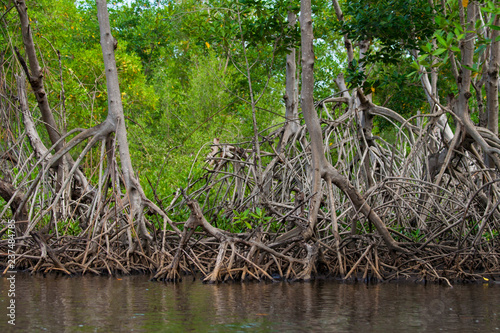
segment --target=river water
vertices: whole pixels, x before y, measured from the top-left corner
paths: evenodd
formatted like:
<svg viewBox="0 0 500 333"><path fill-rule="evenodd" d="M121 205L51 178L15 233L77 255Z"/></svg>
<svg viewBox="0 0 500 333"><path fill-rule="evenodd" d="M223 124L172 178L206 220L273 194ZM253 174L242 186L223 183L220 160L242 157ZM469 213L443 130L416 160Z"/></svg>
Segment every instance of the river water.
<svg viewBox="0 0 500 333"><path fill-rule="evenodd" d="M15 297L9 297L10 282L4 277L0 278L0 332L222 332L435 332L439 331L458 332L500 332L500 285L491 284L477 285L457 285L452 288L440 285L394 284L346 284L333 281L318 281L310 283L233 283L210 285L188 279L178 284L148 281L148 276L106 277L89 276L72 278L52 275L45 277L17 273L15 281ZM15 300L15 328L8 323L7 308L11 299Z"/></svg>

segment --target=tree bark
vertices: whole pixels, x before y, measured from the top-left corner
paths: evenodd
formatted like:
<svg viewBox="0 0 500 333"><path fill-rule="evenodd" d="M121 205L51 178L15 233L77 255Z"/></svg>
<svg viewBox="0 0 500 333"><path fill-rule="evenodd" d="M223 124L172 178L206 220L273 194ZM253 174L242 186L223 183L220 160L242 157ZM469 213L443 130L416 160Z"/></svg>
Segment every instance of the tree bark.
<svg viewBox="0 0 500 333"><path fill-rule="evenodd" d="M27 12L27 7L24 0L14 1L14 3L19 15L23 40L29 63L29 68L31 73L27 72L26 74L36 97L45 126L52 144L54 144L60 139L61 135L59 131L52 112L49 105L46 92L44 88L42 69L39 64L34 43L31 32L31 29ZM56 146L56 150L60 150L63 146L63 142L59 142ZM25 67L25 71L27 71L27 67Z"/></svg>
<svg viewBox="0 0 500 333"><path fill-rule="evenodd" d="M10 202L10 207L17 225L19 231L24 232L26 231L28 223L28 212L25 206L21 206L24 197L23 193L19 191L10 183L0 178L0 197L4 199L7 203Z"/></svg>
<svg viewBox="0 0 500 333"><path fill-rule="evenodd" d="M108 110L107 121L111 122L116 128L116 138L119 150L121 165L128 197L130 204L132 218L138 222L140 232L148 241L153 239L147 230L143 218L143 197L145 197L141 186L135 176L131 161L127 137L127 133L125 124L116 64L114 55L115 41L111 33L106 0L96 0L100 33L100 39L105 69L108 97Z"/></svg>
<svg viewBox="0 0 500 333"><path fill-rule="evenodd" d="M310 201L310 209L308 219L308 230L305 238L310 238L315 230L317 220L317 216L322 197L321 176L321 168L324 158L322 142L322 133L318 117L315 110L313 97L314 81L314 61L315 59L313 47L313 34L311 0L302 0L301 5L300 24L301 22L302 76L301 104L305 122L309 133L311 142L312 164L312 197Z"/></svg>
<svg viewBox="0 0 500 333"><path fill-rule="evenodd" d="M402 250L390 235L388 229L380 218L367 203L357 190L349 183L347 179L336 170L326 159L324 154L322 132L318 116L315 110L313 97L314 81L314 64L313 35L311 4L311 0L301 0L301 14L300 18L301 26L302 62L302 89L301 93L302 103L302 110L307 129L309 133L311 142L311 151L313 186L311 196L307 230L303 234L304 239L308 239L312 237L315 231L319 207L321 202L322 194L321 179L323 178L339 187L350 199L356 209L364 214L368 219L375 226L390 249L395 249Z"/></svg>
<svg viewBox="0 0 500 333"><path fill-rule="evenodd" d="M286 58L286 86L284 99L285 101L285 115L286 123L282 137L278 145L277 152L281 153L288 141L290 137L294 135L299 129L298 116L298 89L296 75L297 77L296 54L296 49L292 48ZM289 26L292 27L296 25L296 16L294 12L289 12L288 15Z"/></svg>
<svg viewBox="0 0 500 333"><path fill-rule="evenodd" d="M25 128L28 137L32 147L36 155L39 160L43 158L47 161L51 159L52 155L50 154L39 136L29 108L28 101L26 94L25 75L20 75L16 77L19 102Z"/></svg>
<svg viewBox="0 0 500 333"><path fill-rule="evenodd" d="M49 136L51 144L55 146L56 152L62 150L65 142L61 139L62 135L58 127L49 104L46 92L44 88L43 75L42 70L39 64L34 43L26 4L24 0L13 1L20 19L23 42L29 62L29 70L27 65L16 47L15 49L17 56L27 76L33 91L36 97L45 127ZM58 174L58 184L64 182L63 176L67 171L68 167L71 168L74 164L74 162L69 154L64 156L64 161L57 159L54 165L59 167ZM75 174L77 179L84 190L89 192L93 190L90 186L84 174L78 169Z"/></svg>
<svg viewBox="0 0 500 333"><path fill-rule="evenodd" d="M472 68L473 64L474 46L475 33L474 29L476 17L476 5L472 2L470 2L467 8L467 24L468 22L467 32L465 38L461 44L461 55L462 53L461 63L462 67L457 84L458 84L459 92L456 105L456 115L463 121L470 121L469 113L468 100L472 96L470 92L471 78L471 70L467 68Z"/></svg>
<svg viewBox="0 0 500 333"><path fill-rule="evenodd" d="M495 41L500 35L500 31L491 29L491 35L492 43L490 49L489 67L487 70L486 93L487 103L486 107L487 119L487 128L496 136L498 136L498 116L499 110L498 87L500 60L500 41ZM486 165L489 167L494 167L495 165L491 159L486 156ZM500 15L496 15L493 24L500 27Z"/></svg>

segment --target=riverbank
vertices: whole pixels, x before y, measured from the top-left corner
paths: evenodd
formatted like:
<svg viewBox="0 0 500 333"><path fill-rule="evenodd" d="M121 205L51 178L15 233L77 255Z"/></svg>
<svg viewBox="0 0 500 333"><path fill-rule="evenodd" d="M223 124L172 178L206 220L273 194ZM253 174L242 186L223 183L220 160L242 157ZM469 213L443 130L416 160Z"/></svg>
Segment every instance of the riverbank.
<svg viewBox="0 0 500 333"><path fill-rule="evenodd" d="M51 238L40 243L41 247L34 246L36 238L16 239L16 249L12 267L8 267L9 261L8 249L0 248L0 266L4 273L10 270L23 270L33 273L54 273L71 276L90 275L120 276L140 273L153 275L153 280L167 282L200 277L202 281L210 283L233 281L291 281L332 280L372 282L393 282L410 281L418 283L440 283L448 285L464 283L495 283L500 280L499 254L493 251L481 252L476 249L458 250L450 246L431 246L422 248L422 243L401 243L404 252L390 251L374 234L363 237L346 237L335 251L335 245L321 242L311 249L308 244L295 243L261 249L250 237L234 239L224 245L204 237L204 233L197 232L185 243L175 241L176 237L168 237L170 241L162 252L161 243L149 244L149 253L140 249L128 255L126 249L102 246L92 250L92 241L76 237L67 236L59 240Z"/></svg>

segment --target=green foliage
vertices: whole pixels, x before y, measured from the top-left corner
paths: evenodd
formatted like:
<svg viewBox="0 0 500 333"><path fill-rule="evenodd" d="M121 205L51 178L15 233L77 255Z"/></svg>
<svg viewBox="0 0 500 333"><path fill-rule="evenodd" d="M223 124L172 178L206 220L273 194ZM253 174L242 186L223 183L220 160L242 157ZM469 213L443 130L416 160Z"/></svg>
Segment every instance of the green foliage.
<svg viewBox="0 0 500 333"><path fill-rule="evenodd" d="M4 199L0 197L0 212L4 210L5 208L7 203ZM5 220L6 219L12 218L12 213L10 209L9 208L4 216Z"/></svg>
<svg viewBox="0 0 500 333"><path fill-rule="evenodd" d="M333 90L334 91L338 89L333 79L347 66L347 57L344 51L344 44L338 36L331 36L325 35L324 38L317 38L314 42L316 60L315 61L315 68L319 68L314 72L315 80L315 98L319 100L327 97L331 95ZM284 63L281 65L284 67Z"/></svg>
<svg viewBox="0 0 500 333"><path fill-rule="evenodd" d="M159 96L158 104L158 110L152 123L142 123L141 132L147 135L131 135L132 155L134 162L138 167L142 180L146 181L145 176L155 182L159 180L157 191L163 196L179 187L184 187L191 171L194 157L198 154L199 149L217 137L224 142L235 140L238 136L231 129L239 125L238 119L231 107L233 102L227 90L231 85L231 70L221 71L224 62L212 53L192 57L193 66L186 74L188 85L184 87L163 72L158 73L153 79L156 96ZM201 170L202 162L193 166L195 172ZM210 149L207 145L200 155L205 156ZM131 126L131 130L138 129L138 126ZM158 162L161 161L161 168Z"/></svg>
<svg viewBox="0 0 500 333"><path fill-rule="evenodd" d="M237 211L233 211L234 215L233 219L232 232L236 232L240 231L246 227L246 228L251 229L253 228L250 222L251 220L251 216L250 211L251 210L247 209L239 214Z"/></svg>
<svg viewBox="0 0 500 333"><path fill-rule="evenodd" d="M420 42L426 40L434 33L435 27L433 20L433 10L426 0L391 0L387 1L377 0L355 0L345 2L344 12L345 20L338 28L341 33L346 34L354 41L360 41L369 40L375 43L376 47L372 48L367 60L371 62L380 61L387 63L395 63L410 50L419 48Z"/></svg>
<svg viewBox="0 0 500 333"><path fill-rule="evenodd" d="M148 1L140 0L125 3L111 11L110 18L114 35L120 41L126 41L125 50L129 53L137 55L141 60L145 74L149 77L154 74L156 67L161 65L165 58L166 52L171 52L175 42L175 38L172 34L177 33L176 20L172 17L175 13L174 7L169 1L163 6L159 6Z"/></svg>
<svg viewBox="0 0 500 333"><path fill-rule="evenodd" d="M252 229L255 227L262 228L272 221L272 217L266 215L265 210L260 208L256 208L254 212L249 209L244 210L243 212L233 211L233 221L231 225L229 230L233 232L240 232L246 229ZM275 225L273 229L277 229Z"/></svg>
<svg viewBox="0 0 500 333"><path fill-rule="evenodd" d="M365 83L366 91L372 94L373 103L387 107L397 112L406 118L413 116L419 111L421 113L426 113L430 112L424 90L419 87L420 82L416 82L409 75L412 71L411 63L409 59L405 59L396 64L378 64L373 67L373 71L374 75L370 75ZM374 121L374 134L384 133L386 140L391 137L388 132L394 129L388 120L378 117Z"/></svg>
<svg viewBox="0 0 500 333"><path fill-rule="evenodd" d="M415 242L419 242L425 238L425 233L424 235L418 227L417 229L410 231L409 234L410 238L412 238Z"/></svg>
<svg viewBox="0 0 500 333"><path fill-rule="evenodd" d="M186 222L190 215L190 210L186 207L182 207L174 212L171 216L172 221L177 222Z"/></svg>
<svg viewBox="0 0 500 333"><path fill-rule="evenodd" d="M273 217L266 216L265 211L265 210L260 208L256 208L255 212L250 213L250 216L254 219L255 223L260 224L268 223L272 218Z"/></svg>
<svg viewBox="0 0 500 333"><path fill-rule="evenodd" d="M418 228L408 228L401 226L397 226L395 229L400 233L405 236L409 238L413 241L418 243L424 241L426 235ZM402 237L398 237L396 238L400 241L406 241L406 239Z"/></svg>
<svg viewBox="0 0 500 333"><path fill-rule="evenodd" d="M362 86L366 80L366 74L364 70L363 69L363 65L360 65L356 59L353 59L352 63L350 64L346 70L345 79L347 83L349 89Z"/></svg>
<svg viewBox="0 0 500 333"><path fill-rule="evenodd" d="M243 38L250 42L249 47L265 44L275 44L276 50L276 54L281 55L287 54L289 49L298 46L300 41L300 36L298 24L292 27L290 27L287 21L287 16L289 11L298 13L300 9L300 4L295 1L287 0L275 0L271 1L257 0L238 0L241 5L241 13L243 17L242 24Z"/></svg>
<svg viewBox="0 0 500 333"><path fill-rule="evenodd" d="M79 221L77 220L64 220L59 222L58 223L58 229L61 233L69 235L78 235L82 232Z"/></svg>
<svg viewBox="0 0 500 333"><path fill-rule="evenodd" d="M499 234L498 230L491 230L491 231L483 233L483 237L487 242L491 242L499 238Z"/></svg>

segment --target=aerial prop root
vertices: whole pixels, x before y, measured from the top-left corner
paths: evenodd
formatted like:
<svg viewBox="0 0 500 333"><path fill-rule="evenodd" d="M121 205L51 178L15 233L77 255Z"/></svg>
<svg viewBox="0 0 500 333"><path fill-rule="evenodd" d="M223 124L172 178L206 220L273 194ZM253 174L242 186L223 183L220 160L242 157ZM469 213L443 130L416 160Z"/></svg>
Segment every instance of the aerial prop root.
<svg viewBox="0 0 500 333"><path fill-rule="evenodd" d="M248 234L236 234L214 227L207 221L202 212L198 202L188 199L187 205L191 211L191 215L185 223L179 244L173 259L169 264L158 271L153 278L168 281L180 281L181 260L184 255L205 275L204 282L215 283L225 278L236 278L232 273L241 272L242 280L247 274L258 280L265 278L271 280L273 279L269 271L271 265L265 265L264 268L256 261L263 256L256 255L252 256L248 255L248 249L267 253L277 266L277 258L283 260L290 268L296 263L305 269L294 276L299 279L309 280L316 261L318 250L318 245L305 245L307 254L306 259L298 259L273 249L259 240L248 238ZM192 250L192 256L188 256L186 248L197 227L201 227L203 231L217 240L218 246L216 253L214 268L208 273L209 269L200 269L202 260L196 257ZM278 271L282 272L282 267L277 267ZM227 254L230 247L231 255ZM243 267L236 267L236 263Z"/></svg>

